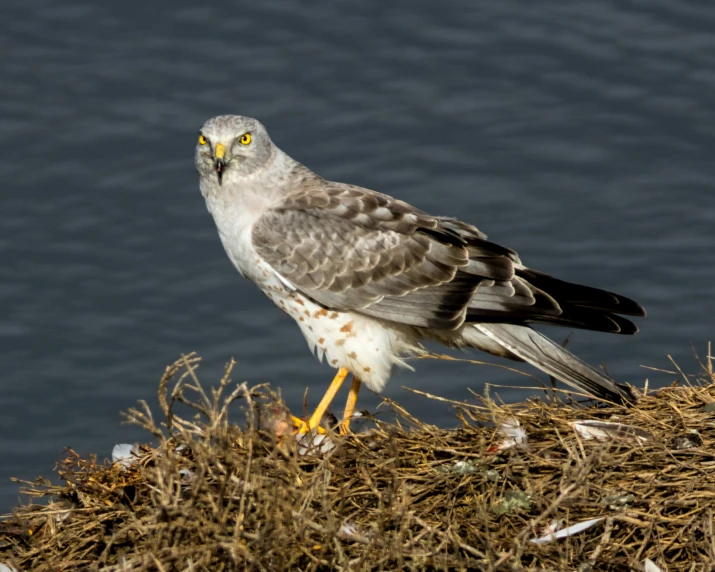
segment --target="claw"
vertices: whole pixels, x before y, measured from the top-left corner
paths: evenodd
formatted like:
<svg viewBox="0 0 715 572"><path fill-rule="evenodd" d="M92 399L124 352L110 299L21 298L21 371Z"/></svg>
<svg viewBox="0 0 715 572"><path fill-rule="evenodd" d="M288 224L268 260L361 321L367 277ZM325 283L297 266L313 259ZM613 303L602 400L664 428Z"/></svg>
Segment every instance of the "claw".
<svg viewBox="0 0 715 572"><path fill-rule="evenodd" d="M304 420L295 416L291 415L292 420L294 428L294 435L303 434L308 434L311 430L307 422ZM326 432L322 426L318 425L314 430L319 434L325 434Z"/></svg>

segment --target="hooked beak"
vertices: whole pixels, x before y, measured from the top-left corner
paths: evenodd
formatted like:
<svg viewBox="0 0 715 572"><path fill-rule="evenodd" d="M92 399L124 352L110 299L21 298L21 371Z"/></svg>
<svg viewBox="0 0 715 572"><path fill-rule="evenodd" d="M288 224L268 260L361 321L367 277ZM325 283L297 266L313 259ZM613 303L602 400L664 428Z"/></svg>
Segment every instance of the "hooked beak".
<svg viewBox="0 0 715 572"><path fill-rule="evenodd" d="M215 167L217 172L219 185L223 184L222 183L222 179L223 173L225 169L226 164L225 159L225 147L222 143L218 143L215 148Z"/></svg>

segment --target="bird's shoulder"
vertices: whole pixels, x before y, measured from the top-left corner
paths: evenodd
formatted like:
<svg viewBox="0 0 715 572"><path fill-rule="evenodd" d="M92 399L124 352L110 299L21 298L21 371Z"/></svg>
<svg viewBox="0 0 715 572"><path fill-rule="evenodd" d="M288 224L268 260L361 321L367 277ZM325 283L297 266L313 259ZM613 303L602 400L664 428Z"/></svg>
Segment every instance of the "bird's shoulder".
<svg viewBox="0 0 715 572"><path fill-rule="evenodd" d="M463 247L474 241L486 241L487 235L474 226L455 218L432 215L405 201L383 193L355 185L327 180L307 169L296 171L293 183L280 204L275 206L270 217L280 216L296 219L295 213L313 218L315 223L325 225L349 223L351 227L369 231L393 233L412 236L418 233L431 236L435 240Z"/></svg>

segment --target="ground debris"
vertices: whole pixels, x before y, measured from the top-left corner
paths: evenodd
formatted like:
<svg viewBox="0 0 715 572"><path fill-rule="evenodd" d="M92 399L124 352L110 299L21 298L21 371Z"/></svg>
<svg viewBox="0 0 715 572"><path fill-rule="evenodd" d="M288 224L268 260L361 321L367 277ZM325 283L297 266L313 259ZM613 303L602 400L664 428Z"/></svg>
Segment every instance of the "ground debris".
<svg viewBox="0 0 715 572"><path fill-rule="evenodd" d="M715 402L715 382L711 363L698 382L641 396L635 407L577 405L538 399L515 405L499 405L487 397L476 403L457 404L462 425L452 431L424 425L396 405L397 422L374 421L371 430L346 437L329 430L322 446L305 447L283 427L288 412L269 387L232 383L232 362L217 387L206 391L197 380L198 357L189 354L170 366L159 383L160 423L146 404L127 412L128 421L144 426L153 445L122 446L115 450L115 463L82 457L71 450L57 468L60 486L38 479L22 491L46 503L22 505L0 520L0 562L10 570L178 571L281 570L586 570L640 569L655 562L667 570L709 570L715 560L715 412L707 406ZM573 429L582 422L607 433L604 440L585 438ZM520 431L511 445L504 448L505 428ZM238 425L230 421L240 412L246 417Z"/></svg>

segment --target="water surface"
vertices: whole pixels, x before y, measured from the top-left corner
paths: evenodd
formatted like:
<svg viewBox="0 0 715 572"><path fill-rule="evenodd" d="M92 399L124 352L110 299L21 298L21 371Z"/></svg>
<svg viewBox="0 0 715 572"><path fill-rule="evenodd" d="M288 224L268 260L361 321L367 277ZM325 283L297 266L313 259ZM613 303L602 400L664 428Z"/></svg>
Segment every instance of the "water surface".
<svg viewBox="0 0 715 572"><path fill-rule="evenodd" d="M333 373L311 357L295 325L234 271L224 254L198 188L192 158L197 130L206 118L225 112L259 117L281 148L325 177L357 184L401 197L430 212L461 217L517 251L528 265L570 280L609 289L638 299L650 313L634 339L577 331L570 347L594 365L605 361L615 378L653 386L671 382L676 376L642 369L641 364L668 368L668 353L688 372L697 370L690 343L702 353L713 336L715 210L712 197L715 143L715 6L709 3L545 1L532 6L525 2L314 2L287 0L198 7L186 0L176 0L168 10L132 0L116 5L77 1L15 0L0 7L0 192L2 277L0 281L0 391L0 510L10 509L19 495L9 478L49 475L64 446L108 457L114 443L145 438L138 429L121 426L119 413L144 398L154 405L159 375L181 352L198 351L204 358L203 379L214 382L231 356L240 361L235 378L278 385L291 406L299 411L306 386L314 403ZM397 375L384 393L427 421L443 425L456 424L452 411L404 391L405 385L463 401L487 383L517 385L524 381L503 370L460 363L417 362L417 372ZM374 410L380 399L364 391L360 405ZM498 389L504 400L520 400L523 390ZM551 330L560 341L570 332Z"/></svg>

